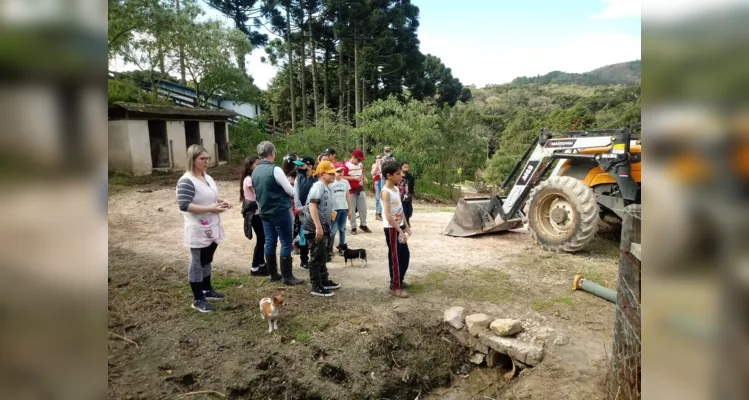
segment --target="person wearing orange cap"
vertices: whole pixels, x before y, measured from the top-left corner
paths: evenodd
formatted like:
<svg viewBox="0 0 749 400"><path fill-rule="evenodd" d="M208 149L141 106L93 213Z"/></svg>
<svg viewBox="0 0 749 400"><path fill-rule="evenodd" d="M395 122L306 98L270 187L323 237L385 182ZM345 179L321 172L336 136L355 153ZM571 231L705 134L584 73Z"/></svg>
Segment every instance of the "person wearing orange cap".
<svg viewBox="0 0 749 400"><path fill-rule="evenodd" d="M313 296L329 297L335 295L331 290L337 289L342 286L329 279L326 262L328 257L328 242L330 241L332 221L335 217L331 192L328 187L335 179L336 169L330 161L321 161L316 170L319 180L315 182L309 192L304 209L304 234L310 248L310 256L309 270Z"/></svg>
<svg viewBox="0 0 749 400"><path fill-rule="evenodd" d="M357 232L356 213L358 212L360 220L359 228L366 233L371 233L366 221L367 215L366 192L363 187L368 181L364 173L364 163L365 159L362 150L357 149L352 152L352 157L343 165L344 169L344 179L348 180L351 187L351 205L349 211L349 217L351 225L351 234L356 236Z"/></svg>

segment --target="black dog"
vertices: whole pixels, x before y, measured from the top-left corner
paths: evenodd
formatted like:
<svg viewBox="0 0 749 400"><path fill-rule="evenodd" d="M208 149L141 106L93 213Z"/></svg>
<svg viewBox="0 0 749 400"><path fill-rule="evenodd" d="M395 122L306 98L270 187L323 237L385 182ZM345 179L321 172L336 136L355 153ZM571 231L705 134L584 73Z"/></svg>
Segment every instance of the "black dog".
<svg viewBox="0 0 749 400"><path fill-rule="evenodd" d="M363 267L367 267L367 257L365 249L349 249L345 244L340 246L339 245L339 250L343 256L345 265L346 265L350 259L353 267L353 260L358 259L363 261Z"/></svg>

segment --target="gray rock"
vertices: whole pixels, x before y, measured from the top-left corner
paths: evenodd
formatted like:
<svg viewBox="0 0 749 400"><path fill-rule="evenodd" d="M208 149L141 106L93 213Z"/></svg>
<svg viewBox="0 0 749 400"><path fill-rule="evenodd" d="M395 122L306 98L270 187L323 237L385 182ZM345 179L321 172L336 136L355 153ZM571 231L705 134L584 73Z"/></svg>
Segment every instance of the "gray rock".
<svg viewBox="0 0 749 400"><path fill-rule="evenodd" d="M485 355L477 352L476 351L470 359L470 362L474 364L479 365L483 363Z"/></svg>
<svg viewBox="0 0 749 400"><path fill-rule="evenodd" d="M518 339L498 336L491 332L486 331L479 334L479 340L490 348L498 352L506 354L525 364L534 366L542 361L544 356L544 352L543 347L530 343L524 342Z"/></svg>
<svg viewBox="0 0 749 400"><path fill-rule="evenodd" d="M489 325L491 321L491 318L485 314L481 313L477 314L468 315L465 319L465 323L468 329L468 332L476 338L482 331L486 330Z"/></svg>
<svg viewBox="0 0 749 400"><path fill-rule="evenodd" d="M511 319L495 319L490 325L490 329L495 333L500 336L513 336L523 331L523 326L519 320Z"/></svg>
<svg viewBox="0 0 749 400"><path fill-rule="evenodd" d="M466 310L462 307L449 307L444 313L443 321L447 323L456 329L462 329L464 326L464 318Z"/></svg>
<svg viewBox="0 0 749 400"><path fill-rule="evenodd" d="M473 346L474 349L479 352L484 354L488 354L490 349L485 344L481 343L478 339L474 338L471 335L471 337L475 342Z"/></svg>
<svg viewBox="0 0 749 400"><path fill-rule="evenodd" d="M564 335L560 333L560 334L556 335L558 336L553 340L553 344L557 346L564 346L568 344L569 342L568 338Z"/></svg>

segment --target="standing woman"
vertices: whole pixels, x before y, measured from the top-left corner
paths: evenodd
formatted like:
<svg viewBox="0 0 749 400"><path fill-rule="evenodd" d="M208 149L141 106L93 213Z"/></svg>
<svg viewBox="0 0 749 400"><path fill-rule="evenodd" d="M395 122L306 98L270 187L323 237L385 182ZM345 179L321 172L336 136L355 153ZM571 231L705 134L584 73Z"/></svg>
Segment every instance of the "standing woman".
<svg viewBox="0 0 749 400"><path fill-rule="evenodd" d="M218 245L225 237L219 214L232 207L229 203L219 197L217 186L215 182L206 172L211 158L205 148L199 145L191 145L187 150L187 167L186 172L178 181L176 191L177 200L184 217L184 246L190 248L191 256L191 262L189 268L189 282L195 298L191 307L201 312L209 312L215 309L207 300L216 300L223 299L224 295L213 290L211 283L211 273L213 256Z"/></svg>
<svg viewBox="0 0 749 400"><path fill-rule="evenodd" d="M269 274L264 259L264 250L265 238L263 226L263 222L260 216L260 211L257 205L255 191L252 182L251 176L252 172L258 164L260 160L257 156L248 156L244 163L240 180L241 184L240 193L240 201L242 204L242 210L245 218L250 217L252 218L251 226L256 236L256 242L253 255L251 270L251 275L256 276L268 276ZM245 215L246 209L253 214ZM256 211L252 212L253 208Z"/></svg>
<svg viewBox="0 0 749 400"><path fill-rule="evenodd" d="M259 207L266 239L264 250L267 265L271 281L277 281L282 279L284 284L291 285L303 284L304 280L298 279L292 275L292 234L291 199L295 193L282 169L272 164L276 156L275 146L270 141L263 141L256 147L261 160L252 173L252 181L255 188L256 199ZM281 243L280 256L280 263L281 275L278 274L278 265L276 259L276 248L279 238Z"/></svg>

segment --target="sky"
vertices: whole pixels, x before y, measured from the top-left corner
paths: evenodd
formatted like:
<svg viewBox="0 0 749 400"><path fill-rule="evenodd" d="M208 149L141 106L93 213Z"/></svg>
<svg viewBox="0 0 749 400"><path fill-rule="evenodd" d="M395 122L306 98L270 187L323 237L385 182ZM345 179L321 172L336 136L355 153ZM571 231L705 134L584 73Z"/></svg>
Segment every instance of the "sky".
<svg viewBox="0 0 749 400"><path fill-rule="evenodd" d="M641 3L637 0L411 0L420 10L418 35L422 53L436 55L464 85L483 85L507 83L516 77L542 75L555 70L576 73L586 72L606 65L640 59ZM264 90L276 72L274 67L260 61L266 55L264 49L256 49L247 60L247 68L257 86ZM216 11L201 2L208 18L221 19L230 27L232 23Z"/></svg>
<svg viewBox="0 0 749 400"><path fill-rule="evenodd" d="M581 73L609 64L640 59L640 0L432 0L411 0L420 10L418 37L422 53L437 55L464 85L484 86L488 84L506 83L519 76L542 75L555 70ZM259 62L265 51L257 48L248 59L248 70L260 88L264 90L276 71L272 66ZM213 10L209 10L210 16L221 17Z"/></svg>

